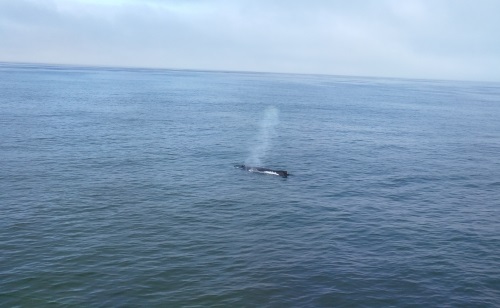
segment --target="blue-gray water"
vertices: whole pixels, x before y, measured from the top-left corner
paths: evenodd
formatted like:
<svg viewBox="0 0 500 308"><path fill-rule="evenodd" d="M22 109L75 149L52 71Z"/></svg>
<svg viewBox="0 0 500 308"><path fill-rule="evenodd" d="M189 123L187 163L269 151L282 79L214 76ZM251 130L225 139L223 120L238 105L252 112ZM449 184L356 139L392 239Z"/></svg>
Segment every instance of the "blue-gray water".
<svg viewBox="0 0 500 308"><path fill-rule="evenodd" d="M0 306L148 306L235 307L468 306L500 306L500 84L441 81L244 73L66 67L4 64L0 65ZM263 166L288 170L292 175L287 178L246 172L233 167L257 154ZM268 110L274 111L273 125L265 125Z"/></svg>

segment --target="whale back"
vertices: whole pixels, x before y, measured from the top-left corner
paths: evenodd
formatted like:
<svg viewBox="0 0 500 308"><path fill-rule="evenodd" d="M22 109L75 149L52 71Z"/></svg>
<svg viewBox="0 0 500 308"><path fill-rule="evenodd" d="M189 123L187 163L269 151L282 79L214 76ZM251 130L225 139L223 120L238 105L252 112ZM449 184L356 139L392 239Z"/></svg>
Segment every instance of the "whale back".
<svg viewBox="0 0 500 308"><path fill-rule="evenodd" d="M286 177L288 176L288 172L285 170L276 170L262 167L258 167L243 165L235 165L237 168L251 172L261 173L274 175L278 175L282 177Z"/></svg>

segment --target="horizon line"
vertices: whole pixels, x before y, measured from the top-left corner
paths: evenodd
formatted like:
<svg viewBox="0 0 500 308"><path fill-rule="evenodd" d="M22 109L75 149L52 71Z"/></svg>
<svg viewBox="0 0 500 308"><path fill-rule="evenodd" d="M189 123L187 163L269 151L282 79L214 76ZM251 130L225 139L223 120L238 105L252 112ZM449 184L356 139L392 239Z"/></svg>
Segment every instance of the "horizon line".
<svg viewBox="0 0 500 308"><path fill-rule="evenodd" d="M34 62L4 61L0 60L0 67L6 65L26 65L49 66L70 67L86 69L101 69L132 70L183 71L199 72L222 73L258 74L292 75L311 76L349 77L353 78L380 79L402 80L425 81L459 82L471 82L500 84L500 81L486 80L447 79L441 78L404 77L390 76L358 75L344 75L338 74L316 73L279 72L267 71L236 70L220 69L208 69L186 68L159 67L137 66L104 65L98 64L82 64L60 63L38 62Z"/></svg>

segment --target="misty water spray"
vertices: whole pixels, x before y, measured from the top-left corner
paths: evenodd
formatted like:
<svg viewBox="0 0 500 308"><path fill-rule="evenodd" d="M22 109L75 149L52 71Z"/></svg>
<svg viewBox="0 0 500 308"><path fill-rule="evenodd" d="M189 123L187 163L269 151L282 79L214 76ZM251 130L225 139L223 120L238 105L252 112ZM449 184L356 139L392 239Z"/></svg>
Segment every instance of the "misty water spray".
<svg viewBox="0 0 500 308"><path fill-rule="evenodd" d="M268 152L271 147L272 141L276 131L276 127L279 123L279 110L275 107L267 107L264 113L264 116L259 125L259 132L254 141L250 147L250 153L249 157L245 161L245 165L256 166L262 166L262 162L265 158Z"/></svg>

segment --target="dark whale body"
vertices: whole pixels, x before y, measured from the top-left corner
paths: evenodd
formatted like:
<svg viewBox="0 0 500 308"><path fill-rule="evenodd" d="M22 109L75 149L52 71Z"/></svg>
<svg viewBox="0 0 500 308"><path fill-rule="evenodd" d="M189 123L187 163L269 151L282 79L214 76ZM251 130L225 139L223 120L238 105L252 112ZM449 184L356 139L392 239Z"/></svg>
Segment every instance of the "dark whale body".
<svg viewBox="0 0 500 308"><path fill-rule="evenodd" d="M275 170L261 167L257 167L242 165L235 165L237 168L251 172L267 174L276 175L283 177L287 177L288 176L288 172L284 170Z"/></svg>

